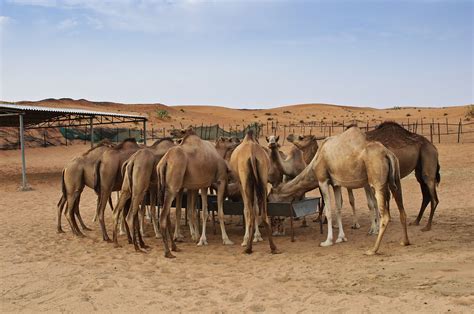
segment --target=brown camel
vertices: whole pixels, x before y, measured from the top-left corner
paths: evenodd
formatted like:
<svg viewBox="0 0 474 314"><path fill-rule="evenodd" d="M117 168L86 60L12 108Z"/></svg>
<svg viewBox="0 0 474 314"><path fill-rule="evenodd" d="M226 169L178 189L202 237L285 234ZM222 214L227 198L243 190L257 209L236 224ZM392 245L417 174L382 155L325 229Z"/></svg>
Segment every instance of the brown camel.
<svg viewBox="0 0 474 314"><path fill-rule="evenodd" d="M132 240L136 250L143 250L145 247L141 241L137 240L137 233L140 238L141 230L137 230L135 225L138 218L139 206L143 201L147 192L149 192L150 197L151 219L156 238L160 237L160 232L158 227L156 211L157 179L155 169L157 164L168 150L175 145L171 138L164 138L157 141L150 147L140 149L129 158L122 166L123 182L119 202L114 210L113 242L118 246L117 234L120 217L123 213L126 218L127 230L132 229ZM125 216L124 207L131 207ZM141 213L140 226L142 229L143 213ZM130 240L130 233L127 234ZM128 202L131 206L126 206Z"/></svg>
<svg viewBox="0 0 474 314"><path fill-rule="evenodd" d="M233 150L240 144L240 140L234 137L219 137L215 143L215 148L219 155L227 161L228 161ZM181 204L182 202L182 197L183 191L180 191L176 197L176 220L174 233L173 238L177 243L183 241L184 237L181 232L181 223L180 225L182 208ZM198 237L198 230L195 224L196 218L194 211L188 210L187 212L188 214L191 237L193 241L197 241ZM189 205L195 205L196 200L197 196L197 190L187 191L187 204L190 209ZM173 132L175 136L179 136L189 134L195 134L191 128L179 132L177 131ZM210 190L217 190L217 183L213 183ZM207 190L205 195L207 196ZM204 197L201 195L201 199ZM205 201L207 202L207 198Z"/></svg>
<svg viewBox="0 0 474 314"><path fill-rule="evenodd" d="M195 134L188 134L182 140L181 144L168 150L168 151L158 164L156 168L158 177L158 190L163 206L160 216L160 225L165 253L165 257L170 258L174 257L169 248L168 241L168 230L170 207L177 194L183 189L192 190L202 189L203 205L202 213L203 227L202 234L200 239L198 245L206 245L207 243L205 232L207 217L207 190L213 183L217 182L218 212L223 242L225 244L233 244L228 237L225 228L224 221L223 204L225 188L227 183L227 173L228 169L225 161L217 152L213 144L202 140ZM171 238L172 250L176 251L176 246L172 236ZM192 207L190 211L194 211Z"/></svg>
<svg viewBox="0 0 474 314"><path fill-rule="evenodd" d="M114 145L108 140L104 140L94 147L85 152L80 156L76 157L66 165L62 172L62 194L57 206L58 207L57 222L57 233L63 233L61 225L61 216L64 209L67 206L65 213L67 219L71 227L72 232L76 235L80 236L84 236L78 227L75 217L76 215L84 231L85 230L91 230L86 226L81 217L79 209L80 197L85 185L93 189L94 187L94 177L95 165L97 161L107 149L108 149ZM112 208L111 200L109 199L110 204Z"/></svg>
<svg viewBox="0 0 474 314"><path fill-rule="evenodd" d="M295 177L303 171L307 164L303 158L303 151L299 149L296 145L291 148L289 153L285 159L282 158L279 149L278 151L279 143L278 145L279 136L271 136L267 138L268 146L271 151L270 157L272 162L276 165L278 169L282 174L286 176L285 180L287 181Z"/></svg>
<svg viewBox="0 0 474 314"><path fill-rule="evenodd" d="M106 149L102 155L96 163L94 189L98 195L98 202L96 214L99 218L103 239L104 241L111 242L106 230L104 217L104 213L106 202L109 199L112 192L121 190L123 178L122 176L121 169L124 162L140 148L133 137L125 140L117 146Z"/></svg>
<svg viewBox="0 0 474 314"><path fill-rule="evenodd" d="M287 135L287 140L300 149L303 153L303 158L307 166L311 162L315 155L318 149L318 144L317 140L321 140L324 138L318 138L313 135L302 135L296 136L293 134Z"/></svg>
<svg viewBox="0 0 474 314"><path fill-rule="evenodd" d="M341 187L354 189L363 187L369 190L369 186L375 190L375 198L381 215L380 226L380 231L373 249L366 251L370 255L375 254L378 250L383 236L390 219L389 213L386 209L390 189L394 197L400 212L400 219L403 230L403 236L402 245L409 245L406 223L406 216L403 204L398 160L394 154L380 143L367 141L365 134L358 127L352 127L339 135L327 138L322 144L315 157L302 173L289 182L282 185L270 193L269 200L274 201L289 200L319 186L326 205L325 211L328 221L328 235L326 241L321 243L321 246L328 246L333 244L331 205L330 199L329 186L333 187L336 203L336 215L339 233L336 243L347 241L344 233L340 214L342 205Z"/></svg>
<svg viewBox="0 0 474 314"><path fill-rule="evenodd" d="M240 189L244 204L244 212L246 227L245 235L241 246L246 246L245 252L248 254L252 253L252 241L250 237L254 232L256 218L258 214L258 207L262 211L261 213L272 253L279 253L273 241L270 226L270 221L267 214L267 203L266 199L267 193L268 171L270 165L270 161L266 152L253 138L253 132L249 131L241 144L236 148L232 154L230 162L231 168L234 174L238 179Z"/></svg>

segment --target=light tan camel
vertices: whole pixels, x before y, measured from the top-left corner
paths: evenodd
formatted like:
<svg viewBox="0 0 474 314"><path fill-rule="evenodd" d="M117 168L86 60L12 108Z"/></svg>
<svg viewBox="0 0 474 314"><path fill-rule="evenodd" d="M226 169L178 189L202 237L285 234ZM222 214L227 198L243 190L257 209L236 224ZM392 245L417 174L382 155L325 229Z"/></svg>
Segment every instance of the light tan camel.
<svg viewBox="0 0 474 314"><path fill-rule="evenodd" d="M219 137L215 143L215 148L219 155L227 161L228 161L233 150L240 144L240 140L234 137ZM181 223L180 225L182 208L182 197L183 191L180 191L176 197L176 220L173 238L176 242L180 242L184 240L184 237L181 232ZM190 230L192 241L198 241L198 229L196 223L196 218L195 213L192 209L187 211ZM187 198L188 210L191 205L195 206L198 190L189 190L187 193ZM191 128L179 132L175 131L173 135L178 136L189 134L195 134ZM213 183L210 189L217 190L217 184ZM205 195L207 198L207 190ZM201 199L204 197L202 194Z"/></svg>
<svg viewBox="0 0 474 314"><path fill-rule="evenodd" d="M125 140L117 146L106 149L102 155L96 163L94 189L98 195L98 203L96 213L99 218L99 221L104 241L111 242L106 230L104 216L104 212L107 200L109 199L112 192L121 190L123 178L122 176L121 169L124 162L140 148L133 137Z"/></svg>
<svg viewBox="0 0 474 314"><path fill-rule="evenodd" d="M279 253L273 241L270 226L270 221L267 214L267 200L266 202L267 190L268 174L270 163L268 156L264 149L254 140L252 131L249 131L241 144L233 151L230 161L231 168L234 174L238 179L242 197L244 204L244 213L246 225L244 239L241 246L246 246L245 252L248 254L252 253L252 241L250 237L254 232L256 218L258 214L258 208L260 208L263 222L267 233L272 254Z"/></svg>
<svg viewBox="0 0 474 314"><path fill-rule="evenodd" d="M79 209L80 197L85 185L93 189L94 187L94 177L95 165L97 161L107 149L113 146L111 142L107 140L102 141L96 146L87 151L80 156L76 157L66 165L62 172L62 195L57 205L58 209L57 216L57 232L62 234L61 219L62 213L66 206L65 214L70 225L73 233L78 236L84 236L78 227L75 217L76 215L84 231L85 230L91 230L86 226L81 217ZM111 200L109 199L110 204L112 208Z"/></svg>
<svg viewBox="0 0 474 314"><path fill-rule="evenodd" d="M155 168L157 164L168 150L175 145L171 138L164 138L157 141L150 147L140 149L129 158L122 166L123 182L119 202L114 210L113 239L114 244L118 246L117 234L119 221L120 216L126 217L126 222L127 230L132 229L132 238L129 232L126 233L129 239L131 239L137 251L147 248L140 240L142 232L143 220L143 211L138 218L139 206L143 202L147 192L149 192L151 213L151 219L156 238L161 236L158 227L156 210L157 182L157 178ZM140 218L140 231L136 227L136 221Z"/></svg>
<svg viewBox="0 0 474 314"><path fill-rule="evenodd" d="M409 245L406 223L406 215L403 205L398 160L394 154L380 143L367 141L364 133L358 127L352 127L339 135L327 138L322 144L315 157L302 173L289 182L284 184L271 192L269 196L269 201L278 201L291 199L319 186L326 204L325 211L328 221L328 235L326 241L321 243L321 246L328 246L333 244L332 220L329 186L333 186L336 203L336 215L339 233L336 243L346 241L341 219L342 196L341 187L354 189L363 187L369 190L369 186L375 190L375 197L381 216L379 234L373 249L366 252L370 255L375 254L378 250L383 236L391 216L386 209L390 189L394 197L400 212L400 219L403 230L403 236L402 245Z"/></svg>
<svg viewBox="0 0 474 314"><path fill-rule="evenodd" d="M293 178L303 171L306 166L303 156L303 151L298 148L299 147L294 146L291 148L289 153L285 159L282 158L279 149L278 149L280 145L278 144L279 136L273 136L267 137L268 147L271 151L270 157L272 162L276 165L278 169L282 174L286 176L284 180L288 181L288 180Z"/></svg>
<svg viewBox="0 0 474 314"><path fill-rule="evenodd" d="M227 181L227 176L228 168L225 161L217 152L213 144L202 140L195 134L188 134L183 139L181 144L168 150L168 151L158 164L156 168L158 177L158 190L163 206L160 216L160 225L165 253L165 257L170 258L174 257L169 248L168 241L168 229L170 209L172 203L176 196L182 189L195 190L202 189L203 208L202 209L202 233L198 245L206 245L207 241L205 233L206 229L207 213L207 190L213 183L217 182L218 212L223 242L225 244L233 244L228 237L225 229L223 207L224 194ZM176 251L176 246L172 236L171 238L172 250ZM190 211L194 211L192 207Z"/></svg>
<svg viewBox="0 0 474 314"><path fill-rule="evenodd" d="M297 136L293 134L289 134L286 139L303 152L303 158L307 166L311 162L315 155L319 147L317 140L321 140L324 138L318 138L313 135L301 135Z"/></svg>

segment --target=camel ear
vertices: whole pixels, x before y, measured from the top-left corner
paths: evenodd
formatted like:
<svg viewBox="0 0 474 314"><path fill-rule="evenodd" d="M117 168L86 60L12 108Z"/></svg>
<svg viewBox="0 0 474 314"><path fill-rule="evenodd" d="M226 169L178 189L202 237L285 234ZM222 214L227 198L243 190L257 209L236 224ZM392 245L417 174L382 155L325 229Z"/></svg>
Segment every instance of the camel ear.
<svg viewBox="0 0 474 314"><path fill-rule="evenodd" d="M279 140L279 134L276 138L276 142L280 141Z"/></svg>
<svg viewBox="0 0 474 314"><path fill-rule="evenodd" d="M266 136L265 138L267 142L268 144L269 142L269 138Z"/></svg>

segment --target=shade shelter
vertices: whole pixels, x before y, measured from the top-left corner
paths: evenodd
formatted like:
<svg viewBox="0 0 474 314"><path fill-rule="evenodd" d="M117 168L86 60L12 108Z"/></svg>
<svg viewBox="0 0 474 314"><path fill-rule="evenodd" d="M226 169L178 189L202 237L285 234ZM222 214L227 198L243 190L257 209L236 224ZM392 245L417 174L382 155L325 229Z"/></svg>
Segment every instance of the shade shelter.
<svg viewBox="0 0 474 314"><path fill-rule="evenodd" d="M147 118L140 115L132 115L108 112L94 111L72 108L61 108L10 104L8 103L0 103L0 127L18 127L20 134L20 143L22 163L22 179L21 190L28 190L29 188L27 183L24 141L24 129L31 129L61 127L71 127L90 126L91 145L93 147L94 125L107 125L123 123L143 123L143 140L146 145L146 126Z"/></svg>

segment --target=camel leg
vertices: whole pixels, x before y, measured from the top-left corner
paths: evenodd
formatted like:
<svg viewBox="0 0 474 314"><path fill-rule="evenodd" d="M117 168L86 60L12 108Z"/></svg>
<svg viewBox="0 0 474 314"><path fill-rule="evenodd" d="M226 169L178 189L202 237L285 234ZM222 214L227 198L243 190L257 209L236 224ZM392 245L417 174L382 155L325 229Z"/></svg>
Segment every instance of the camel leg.
<svg viewBox="0 0 474 314"><path fill-rule="evenodd" d="M256 217L255 208L253 208L254 203L250 201L249 204L249 215L248 223L246 220L246 222L249 226L248 225L249 234L249 238L247 239L247 243L246 248L244 252L247 254L251 254L252 252L252 245L253 241L250 238L250 236L254 233L255 215Z"/></svg>
<svg viewBox="0 0 474 314"><path fill-rule="evenodd" d="M145 201L145 195L142 201L138 212L140 232L142 236L145 236L144 224L146 208Z"/></svg>
<svg viewBox="0 0 474 314"><path fill-rule="evenodd" d="M198 230L195 212L196 210L196 191L194 190L188 190L187 193L187 210L188 220L190 231L190 233L192 241L196 243L198 240L198 235L199 231Z"/></svg>
<svg viewBox="0 0 474 314"><path fill-rule="evenodd" d="M402 226L403 234L403 240L401 241L401 245L406 246L410 244L408 237L407 230L407 218L403 203L402 192L400 183L399 182L398 187L399 188L390 186L390 189L398 207L400 216L400 221Z"/></svg>
<svg viewBox="0 0 474 314"><path fill-rule="evenodd" d="M113 208L112 197L111 195L108 200L109 205L111 209L112 212L114 208L114 206ZM117 198L117 203L119 199L120 198Z"/></svg>
<svg viewBox="0 0 474 314"><path fill-rule="evenodd" d="M224 245L232 245L234 244L229 238L226 232L225 225L223 206L224 200L224 196L226 184L226 181L222 180L221 179L218 183L217 199L218 209L219 224L220 224L222 239Z"/></svg>
<svg viewBox="0 0 474 314"><path fill-rule="evenodd" d="M168 225L170 209L172 203L177 193L166 189L164 197L163 207L162 208L159 219L160 221L160 229L162 232L162 238L164 249L164 256L167 258L172 258L176 257L171 253L168 243L169 229L168 231L169 226Z"/></svg>
<svg viewBox="0 0 474 314"><path fill-rule="evenodd" d="M108 236L106 229L104 216L106 204L108 199L109 199L111 193L112 192L108 190L104 188L103 188L100 193L99 202L97 210L100 225L102 233L103 240L108 242L112 242Z"/></svg>
<svg viewBox="0 0 474 314"><path fill-rule="evenodd" d="M208 245L208 244L206 236L206 228L208 216L208 210L207 189L201 189L201 193L202 211L201 215L202 217L202 232L201 237L197 245L200 246L204 245Z"/></svg>
<svg viewBox="0 0 474 314"><path fill-rule="evenodd" d="M158 223L157 218L157 208L156 204L157 200L157 194L155 190L151 189L150 192L150 208L151 214L150 212L151 220L155 234L155 238L159 239L161 236L161 232L160 232Z"/></svg>
<svg viewBox="0 0 474 314"><path fill-rule="evenodd" d="M81 195L79 195L76 202L75 209L74 207L75 214L83 230L90 231L92 231L92 229L88 228L85 224L81 216L79 208L80 201Z"/></svg>
<svg viewBox="0 0 474 314"><path fill-rule="evenodd" d="M336 211L336 218L339 231L338 236L337 240L336 238L336 243L346 242L347 240L344 233L343 228L341 215L342 203L342 190L340 186L337 186L333 187L335 199Z"/></svg>
<svg viewBox="0 0 474 314"><path fill-rule="evenodd" d="M80 195L82 191L80 191L76 190L75 192L68 195L67 196L67 209L66 213L67 213L66 217L70 225L72 231L74 235L81 237L85 236L81 231L78 226L75 217L75 209L77 202L78 198Z"/></svg>
<svg viewBox="0 0 474 314"><path fill-rule="evenodd" d="M57 220L57 233L64 233L64 232L61 225L61 219L64 208L66 204L66 198L63 196L61 196L61 198L59 202L58 201Z"/></svg>
<svg viewBox="0 0 474 314"><path fill-rule="evenodd" d="M360 224L358 223L358 219L356 211L354 194L352 189L347 189L349 201L350 204L352 209L352 220L353 220L351 228L354 229L358 229L360 228Z"/></svg>
<svg viewBox="0 0 474 314"><path fill-rule="evenodd" d="M329 187L328 181L326 181L321 184L320 182L320 190L322 194L324 200L325 206L325 215L327 219L328 232L326 241L319 243L321 244L319 245L324 247L333 245L333 231L331 207L331 201Z"/></svg>
<svg viewBox="0 0 474 314"><path fill-rule="evenodd" d="M418 179L418 174L417 176L418 182L419 182L422 193L422 203L420 208L419 213L415 221L411 222L410 225L414 225L418 226L423 216L425 210L430 201L430 194L426 185L422 180L422 178Z"/></svg>
<svg viewBox="0 0 474 314"><path fill-rule="evenodd" d="M184 237L182 233L181 232L181 225L182 205L182 190L180 190L176 197L175 225L175 229L173 239L178 242L182 242L184 241Z"/></svg>
<svg viewBox="0 0 474 314"><path fill-rule="evenodd" d="M136 251L146 252L142 247L139 241L138 237L138 233L140 233L139 226L139 219L138 212L140 207L140 203L142 203L144 195L144 191L140 193L132 194L131 208L126 217L126 222L129 227L132 227L132 241L134 245Z"/></svg>
<svg viewBox="0 0 474 314"><path fill-rule="evenodd" d="M247 201L245 199L243 200L244 206L244 211L243 209L244 214L245 230L243 241L240 245L244 247L248 245L247 244L249 240L250 234L249 236L250 230L249 231L250 225L249 223L250 219L250 209Z"/></svg>
<svg viewBox="0 0 474 314"><path fill-rule="evenodd" d="M368 234L370 235L374 234L378 234L379 230L379 226L378 221L379 220L378 215L379 215L374 194L371 187L368 185L364 187L365 195L366 193L367 203L370 211L371 221L371 226L369 229Z"/></svg>
<svg viewBox="0 0 474 314"><path fill-rule="evenodd" d="M255 201L254 208L256 209L255 220L255 231L253 241L255 243L263 241L263 239L260 232L259 227L260 220L261 216L258 214L260 211L257 201L257 199L255 199Z"/></svg>
<svg viewBox="0 0 474 314"><path fill-rule="evenodd" d="M375 191L375 197L377 202L377 206L379 210L381 215L380 224L380 228L378 236L375 244L373 249L369 249L366 253L368 255L372 255L376 254L380 246L381 241L385 232L387 226L390 220L389 212L386 209L386 200L385 202L386 191L383 189L386 189L386 185L385 187L377 187Z"/></svg>
<svg viewBox="0 0 474 314"><path fill-rule="evenodd" d="M433 181L427 183L427 187L430 195L431 209L430 214L427 225L423 228L422 227L421 231L427 231L431 230L431 227L434 214L437 206L439 202L437 194L434 180L431 180Z"/></svg>
<svg viewBox="0 0 474 314"><path fill-rule="evenodd" d="M120 218L123 217L124 205L125 207L126 203L130 198L130 194L128 191L122 193L115 208L113 210L113 242L115 247L120 247L118 243L118 227L123 221L124 220Z"/></svg>
<svg viewBox="0 0 474 314"><path fill-rule="evenodd" d="M261 214L263 223L266 230L267 236L269 241L269 245L271 249L271 253L274 254L278 254L280 253L273 241L272 232L270 223L270 219L268 216L268 212L266 200L263 200L262 204L259 205L262 210ZM266 191L265 194L266 196Z"/></svg>

